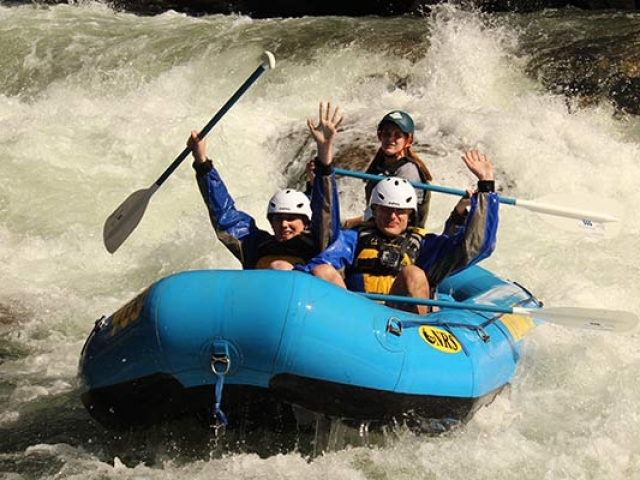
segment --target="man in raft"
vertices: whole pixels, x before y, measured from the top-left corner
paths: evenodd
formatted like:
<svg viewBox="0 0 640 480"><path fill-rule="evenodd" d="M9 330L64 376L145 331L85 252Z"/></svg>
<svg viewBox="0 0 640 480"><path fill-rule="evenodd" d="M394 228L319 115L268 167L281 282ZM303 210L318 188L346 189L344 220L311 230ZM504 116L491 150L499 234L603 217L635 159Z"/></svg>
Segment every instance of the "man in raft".
<svg viewBox="0 0 640 480"><path fill-rule="evenodd" d="M318 277L350 290L371 293L399 295L429 299L432 288L448 275L476 263L489 256L494 251L498 224L499 199L495 191L493 168L489 157L471 149L462 158L465 164L478 179L477 190L471 195L469 212L464 225L452 234L429 234L421 228L410 226L413 218L419 210L415 190L407 180L397 177L388 177L378 182L372 191L369 203L373 216L372 220L356 228L341 230L337 239L325 250L305 265L297 265L296 269L309 272ZM428 307L405 304L398 307L424 315L428 313Z"/></svg>

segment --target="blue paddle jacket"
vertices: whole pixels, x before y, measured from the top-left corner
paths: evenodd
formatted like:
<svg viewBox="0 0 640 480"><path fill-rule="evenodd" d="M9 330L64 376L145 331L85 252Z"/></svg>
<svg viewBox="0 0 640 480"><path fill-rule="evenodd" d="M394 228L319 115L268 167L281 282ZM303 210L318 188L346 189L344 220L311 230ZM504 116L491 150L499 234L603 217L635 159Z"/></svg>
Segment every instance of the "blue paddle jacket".
<svg viewBox="0 0 640 480"><path fill-rule="evenodd" d="M200 164L193 164L199 189L208 210L210 220L218 238L235 257L239 259L244 269L267 268L270 262L277 259L287 260L294 264L307 262L337 239L340 222L338 192L333 167L316 162L316 172L311 197L312 218L309 229L304 233L284 242L279 242L273 234L258 228L253 217L237 208L222 179L210 160Z"/></svg>
<svg viewBox="0 0 640 480"><path fill-rule="evenodd" d="M454 233L436 234L425 234L421 241L415 264L424 270L432 288L449 275L477 263L491 255L495 247L498 224L499 198L495 192L475 193L471 199L471 206L463 228L451 229ZM365 291L363 274L350 268L355 262L361 239L360 233L363 227L341 230L337 239L322 252L305 265L296 265L297 270L310 272L319 264L329 264L338 270L344 270L346 276L345 281L349 288L356 291Z"/></svg>

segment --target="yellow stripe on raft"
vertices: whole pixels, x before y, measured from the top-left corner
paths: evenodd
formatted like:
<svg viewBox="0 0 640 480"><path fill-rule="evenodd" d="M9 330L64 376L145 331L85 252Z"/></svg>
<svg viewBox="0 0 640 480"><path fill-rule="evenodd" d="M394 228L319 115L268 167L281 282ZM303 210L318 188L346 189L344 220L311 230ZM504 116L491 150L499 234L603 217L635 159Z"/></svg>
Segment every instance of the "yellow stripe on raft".
<svg viewBox="0 0 640 480"><path fill-rule="evenodd" d="M521 339L526 333L535 326L535 324L532 318L528 316L509 314L503 314L500 320L510 332L514 340L517 341Z"/></svg>

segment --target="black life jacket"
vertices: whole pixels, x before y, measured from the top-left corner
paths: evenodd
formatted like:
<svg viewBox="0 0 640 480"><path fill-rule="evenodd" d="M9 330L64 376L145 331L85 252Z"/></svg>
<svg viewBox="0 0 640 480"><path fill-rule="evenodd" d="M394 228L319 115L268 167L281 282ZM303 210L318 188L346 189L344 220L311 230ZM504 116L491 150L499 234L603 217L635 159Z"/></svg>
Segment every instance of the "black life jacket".
<svg viewBox="0 0 640 480"><path fill-rule="evenodd" d="M304 233L283 242L279 242L272 236L268 237L257 246L256 251L255 269L267 269L271 263L276 260L282 260L287 261L293 264L304 264L309 262L313 257L319 253L316 243L310 233Z"/></svg>

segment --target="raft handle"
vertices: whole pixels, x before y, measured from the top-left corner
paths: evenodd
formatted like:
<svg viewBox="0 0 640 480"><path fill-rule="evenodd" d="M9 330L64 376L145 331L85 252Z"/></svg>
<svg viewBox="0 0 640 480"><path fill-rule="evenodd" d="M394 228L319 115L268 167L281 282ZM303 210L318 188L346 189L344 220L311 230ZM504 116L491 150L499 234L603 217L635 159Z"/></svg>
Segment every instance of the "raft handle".
<svg viewBox="0 0 640 480"><path fill-rule="evenodd" d="M490 335L486 333L486 332L482 326L479 326L476 328L476 332L480 338L484 343L488 343L491 339Z"/></svg>
<svg viewBox="0 0 640 480"><path fill-rule="evenodd" d="M95 320L94 328L94 332L98 331L104 327L106 325L107 321L107 317L103 314L101 317Z"/></svg>
<svg viewBox="0 0 640 480"><path fill-rule="evenodd" d="M401 321L396 317L392 317L388 319L387 324L386 331L389 333L399 337L400 336L402 335L402 330L403 330Z"/></svg>
<svg viewBox="0 0 640 480"><path fill-rule="evenodd" d="M231 363L230 359L229 359L228 355L225 354L221 355L212 355L211 362L211 369L215 375L224 375L228 373L230 369ZM217 370L219 369L215 367L218 363L222 366L222 370Z"/></svg>

